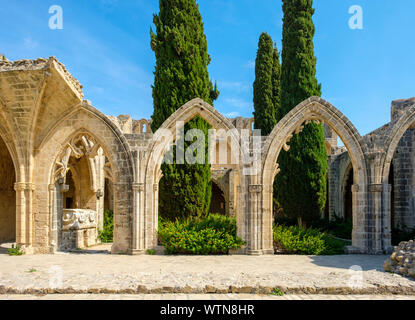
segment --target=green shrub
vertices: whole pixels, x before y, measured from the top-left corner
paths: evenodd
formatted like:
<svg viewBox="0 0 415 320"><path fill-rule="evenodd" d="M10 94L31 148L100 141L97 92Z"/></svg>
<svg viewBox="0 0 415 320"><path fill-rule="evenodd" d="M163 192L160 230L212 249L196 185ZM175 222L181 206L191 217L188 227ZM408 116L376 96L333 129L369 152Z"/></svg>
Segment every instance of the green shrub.
<svg viewBox="0 0 415 320"><path fill-rule="evenodd" d="M20 256L25 254L25 253L18 245L14 246L14 244L13 244L11 249L10 247L8 250L8 254L11 256Z"/></svg>
<svg viewBox="0 0 415 320"><path fill-rule="evenodd" d="M105 210L104 215L104 226L103 230L99 230L98 234L98 238L104 243L109 243L113 242L113 212L110 210Z"/></svg>
<svg viewBox="0 0 415 320"><path fill-rule="evenodd" d="M160 219L158 234L160 242L165 248L166 254L192 254L197 255L220 254L228 254L230 249L236 249L241 247L244 243L236 234L236 219L220 215L212 214L205 218L188 218L183 220L169 221Z"/></svg>
<svg viewBox="0 0 415 320"><path fill-rule="evenodd" d="M304 229L298 226L290 226L288 227L280 225L274 225L274 238L275 246L287 253L311 255L328 255L343 254L344 252L343 248L346 244L346 242L339 240L328 234L324 233L317 229L310 228Z"/></svg>

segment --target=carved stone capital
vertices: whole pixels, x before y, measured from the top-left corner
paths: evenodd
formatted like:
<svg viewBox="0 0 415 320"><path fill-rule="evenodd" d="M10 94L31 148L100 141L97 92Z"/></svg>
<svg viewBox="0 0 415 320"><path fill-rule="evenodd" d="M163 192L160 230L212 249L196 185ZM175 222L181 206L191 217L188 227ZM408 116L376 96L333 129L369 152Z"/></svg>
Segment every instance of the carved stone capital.
<svg viewBox="0 0 415 320"><path fill-rule="evenodd" d="M144 183L133 183L132 187L135 192L143 192L144 190Z"/></svg>
<svg viewBox="0 0 415 320"><path fill-rule="evenodd" d="M360 190L360 186L357 184L353 184L351 188L352 192L359 192Z"/></svg>
<svg viewBox="0 0 415 320"><path fill-rule="evenodd" d="M369 187L369 192L375 193L382 192L383 188L383 185L381 184L370 184Z"/></svg>
<svg viewBox="0 0 415 320"><path fill-rule="evenodd" d="M16 182L14 185L14 190L17 191L23 191L27 190L34 191L35 189L35 185L32 183Z"/></svg>

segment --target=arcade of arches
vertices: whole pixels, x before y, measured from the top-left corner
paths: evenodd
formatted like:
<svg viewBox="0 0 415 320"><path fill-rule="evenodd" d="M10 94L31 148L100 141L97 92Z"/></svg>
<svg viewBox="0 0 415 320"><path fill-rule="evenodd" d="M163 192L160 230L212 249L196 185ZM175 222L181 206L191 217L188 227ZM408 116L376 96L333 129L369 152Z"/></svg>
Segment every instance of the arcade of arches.
<svg viewBox="0 0 415 320"><path fill-rule="evenodd" d="M391 250L391 227L415 227L415 149L415 99L392 101L392 122L362 137L350 121L331 104L318 97L311 97L297 106L279 122L269 136L260 138L259 150L253 143L252 119L239 118L227 119L213 107L198 98L190 101L179 109L154 133L150 129L151 122L145 119L135 120L125 114L117 117L104 115L84 99L81 85L55 57L46 59L11 61L0 61L0 242L15 242L29 254L48 253L93 245L99 242L97 235L103 224L104 210L112 210L114 214L114 240L111 249L112 253L142 254L157 246L158 196L158 183L161 178L160 166L168 146L173 142L177 133L176 123L188 121L196 116L202 117L219 133L214 144L226 150L226 158L216 154L216 162L212 166L212 196L211 212L236 216L238 234L246 243L239 253L257 255L273 253L272 229L273 217L272 195L274 176L279 173L278 158L280 152L289 152L290 139L311 121L324 124L329 163L327 208L323 214L331 218L338 216L353 219L352 245L346 248L349 253L384 253ZM169 139L160 138L166 131L172 133ZM250 143L246 144L242 138L247 133ZM339 138L343 141L344 147L337 144ZM260 155L253 159L254 150Z"/></svg>

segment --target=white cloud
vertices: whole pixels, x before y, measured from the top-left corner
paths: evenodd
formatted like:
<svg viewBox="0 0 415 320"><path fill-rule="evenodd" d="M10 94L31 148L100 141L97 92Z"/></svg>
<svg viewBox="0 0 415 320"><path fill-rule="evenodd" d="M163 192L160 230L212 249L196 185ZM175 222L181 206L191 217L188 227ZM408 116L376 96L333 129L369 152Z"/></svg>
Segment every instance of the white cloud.
<svg viewBox="0 0 415 320"><path fill-rule="evenodd" d="M23 44L26 49L33 49L37 47L38 47L38 42L34 41L31 37L27 37L23 39Z"/></svg>
<svg viewBox="0 0 415 320"><path fill-rule="evenodd" d="M232 106L241 109L252 109L254 103L247 101L236 98L226 98L224 102L230 106Z"/></svg>
<svg viewBox="0 0 415 320"><path fill-rule="evenodd" d="M239 92L243 91L247 91L251 89L251 85L245 82L231 81L218 81L219 90L223 88L223 89L227 89L235 91L239 91Z"/></svg>

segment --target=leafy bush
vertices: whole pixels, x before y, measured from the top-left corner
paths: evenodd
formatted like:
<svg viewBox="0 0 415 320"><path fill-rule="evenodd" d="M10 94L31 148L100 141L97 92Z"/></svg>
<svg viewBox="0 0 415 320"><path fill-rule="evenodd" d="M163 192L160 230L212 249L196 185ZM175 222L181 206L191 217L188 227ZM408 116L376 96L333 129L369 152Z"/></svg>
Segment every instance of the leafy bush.
<svg viewBox="0 0 415 320"><path fill-rule="evenodd" d="M103 230L99 230L98 238L104 243L109 243L113 242L113 212L110 210L105 210L104 215L104 226Z"/></svg>
<svg viewBox="0 0 415 320"><path fill-rule="evenodd" d="M184 220L168 221L160 218L158 234L160 242L165 248L166 254L192 254L197 255L220 254L228 254L230 249L236 249L241 247L244 243L236 234L236 220L233 218L215 214L211 214L206 218L188 218Z"/></svg>
<svg viewBox="0 0 415 320"><path fill-rule="evenodd" d="M310 228L304 229L298 226L290 226L288 227L280 225L274 225L274 240L276 247L287 253L314 255L328 255L343 254L346 242L339 240L328 234L322 232L317 229Z"/></svg>
<svg viewBox="0 0 415 320"><path fill-rule="evenodd" d="M10 247L8 250L8 254L11 256L20 256L25 254L25 253L18 245L14 246L14 244L13 244L11 249Z"/></svg>

